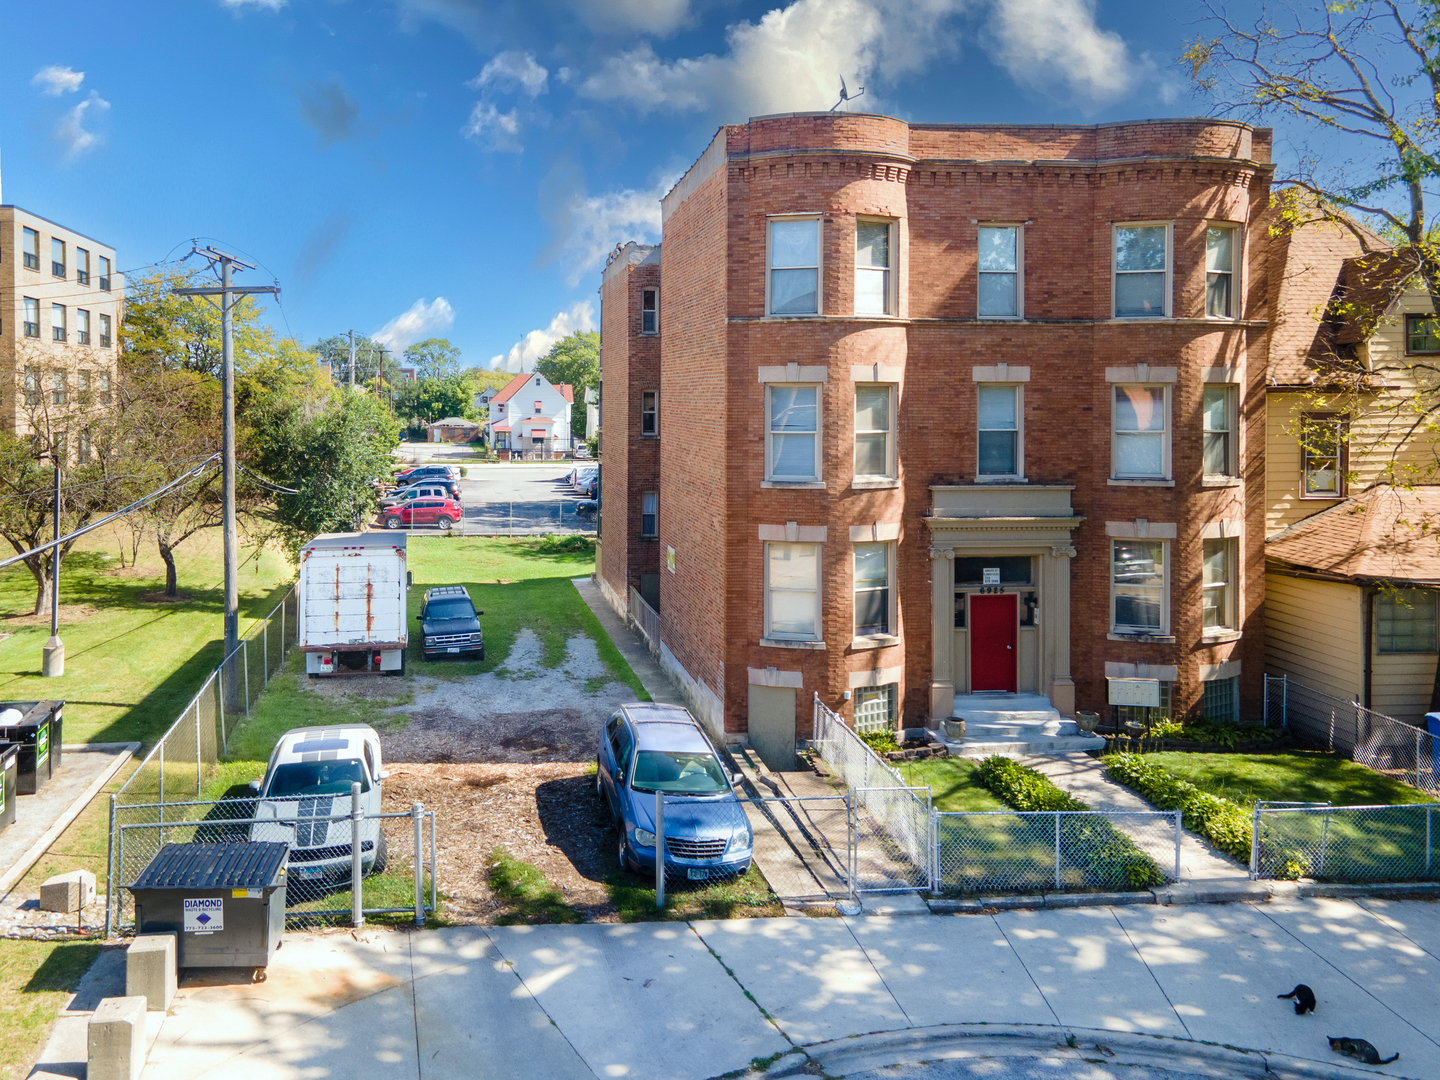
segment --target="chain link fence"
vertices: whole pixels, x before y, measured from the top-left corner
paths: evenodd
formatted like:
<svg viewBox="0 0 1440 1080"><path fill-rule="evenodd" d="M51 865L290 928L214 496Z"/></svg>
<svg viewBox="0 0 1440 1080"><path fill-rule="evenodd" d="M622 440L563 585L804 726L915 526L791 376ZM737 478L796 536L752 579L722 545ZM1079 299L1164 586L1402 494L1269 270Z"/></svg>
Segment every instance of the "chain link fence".
<svg viewBox="0 0 1440 1080"><path fill-rule="evenodd" d="M113 861L107 898L106 936L134 929L134 902L128 890L165 844L281 841L291 845L286 866L286 923L295 927L351 924L355 916L409 914L420 925L436 905L435 859L436 855L435 814L417 803L407 812L351 815L349 798L333 796L264 797L112 806ZM361 849L358 864L353 857L356 838Z"/></svg>
<svg viewBox="0 0 1440 1080"><path fill-rule="evenodd" d="M1265 713L1267 725L1278 724L1315 743L1344 754L1369 769L1440 797L1440 739L1418 726L1409 724L1346 699L1309 687L1284 676L1265 676Z"/></svg>
<svg viewBox="0 0 1440 1080"><path fill-rule="evenodd" d="M1316 804L1284 804L1257 802L1253 810L1251 878L1311 879L1316 881L1362 883L1433 880L1440 867L1439 804L1422 804L1338 807Z"/></svg>
<svg viewBox="0 0 1440 1080"><path fill-rule="evenodd" d="M191 701L112 798L119 804L152 804L200 798L215 764L219 761L237 724L248 718L251 707L281 667L296 638L297 593L293 588L218 667L214 669Z"/></svg>
<svg viewBox="0 0 1440 1080"><path fill-rule="evenodd" d="M1042 812L998 811L934 814L934 891L948 892L1064 890L1069 889L1119 891L1139 889L1180 878L1181 813L1177 812Z"/></svg>

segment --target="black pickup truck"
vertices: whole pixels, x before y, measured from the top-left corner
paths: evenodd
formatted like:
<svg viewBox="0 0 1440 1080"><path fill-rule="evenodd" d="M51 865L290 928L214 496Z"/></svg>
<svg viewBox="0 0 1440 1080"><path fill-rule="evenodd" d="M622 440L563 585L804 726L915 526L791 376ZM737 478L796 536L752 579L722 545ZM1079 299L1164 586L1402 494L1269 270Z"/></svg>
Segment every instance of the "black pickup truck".
<svg viewBox="0 0 1440 1080"><path fill-rule="evenodd" d="M475 609L464 586L441 586L427 590L419 617L423 638L423 655L427 660L450 655L469 655L484 660L485 648L479 618L483 613Z"/></svg>

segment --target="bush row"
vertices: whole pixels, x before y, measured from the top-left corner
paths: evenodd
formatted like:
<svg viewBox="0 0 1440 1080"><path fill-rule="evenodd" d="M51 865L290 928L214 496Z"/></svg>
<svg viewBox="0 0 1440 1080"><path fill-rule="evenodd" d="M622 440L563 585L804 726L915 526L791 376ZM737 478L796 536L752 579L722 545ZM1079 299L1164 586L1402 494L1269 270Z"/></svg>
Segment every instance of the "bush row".
<svg viewBox="0 0 1440 1080"><path fill-rule="evenodd" d="M1164 876L1153 860L1135 845L1132 839L1105 819L1097 817L1076 820L1067 830L1067 843L1088 883L1102 887L1121 883L1132 890L1164 884ZM1089 807L1062 790L1040 773L1008 758L993 755L983 761L978 772L980 782L1008 805L1021 812L1089 811Z"/></svg>
<svg viewBox="0 0 1440 1080"><path fill-rule="evenodd" d="M1107 776L1137 793L1161 810L1181 810L1185 828L1204 837L1221 850L1248 865L1251 853L1252 833L1251 818L1243 806L1228 799L1208 793L1136 755L1122 753L1105 757Z"/></svg>

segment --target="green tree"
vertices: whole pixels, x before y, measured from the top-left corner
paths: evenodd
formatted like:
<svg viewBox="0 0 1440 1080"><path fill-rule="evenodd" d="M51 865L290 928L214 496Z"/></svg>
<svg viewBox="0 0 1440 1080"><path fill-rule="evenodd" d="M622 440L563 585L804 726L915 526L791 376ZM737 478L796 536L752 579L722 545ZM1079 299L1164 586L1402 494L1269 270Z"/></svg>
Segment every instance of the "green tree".
<svg viewBox="0 0 1440 1080"><path fill-rule="evenodd" d="M573 387L572 434L582 440L585 436L585 391L599 384L599 369L600 335L594 331L577 331L557 342L547 355L537 362L535 370L556 386L567 383Z"/></svg>
<svg viewBox="0 0 1440 1080"><path fill-rule="evenodd" d="M473 397L468 380L457 374L444 378L427 378L401 384L395 394L395 411L397 416L411 422L413 426L449 417L474 418Z"/></svg>
<svg viewBox="0 0 1440 1080"><path fill-rule="evenodd" d="M381 380L393 387L399 383L399 365L383 346L364 335L356 334L355 339L355 383L367 385L372 384L378 375ZM330 363L333 381L337 385L349 384L349 357L350 341L348 335L336 335L320 339L313 348L320 360Z"/></svg>
<svg viewBox="0 0 1440 1080"><path fill-rule="evenodd" d="M458 376L460 371L460 350L447 339L439 338L430 338L414 343L405 349L403 355L409 366L415 367L418 379L442 379Z"/></svg>

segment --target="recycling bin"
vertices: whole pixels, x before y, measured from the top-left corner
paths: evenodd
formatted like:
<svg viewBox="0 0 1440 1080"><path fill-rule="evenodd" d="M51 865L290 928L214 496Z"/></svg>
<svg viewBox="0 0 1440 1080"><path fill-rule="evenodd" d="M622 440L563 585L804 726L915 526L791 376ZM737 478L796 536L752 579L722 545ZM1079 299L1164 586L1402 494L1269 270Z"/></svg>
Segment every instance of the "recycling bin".
<svg viewBox="0 0 1440 1080"><path fill-rule="evenodd" d="M20 747L17 764L17 795L36 794L61 767L62 713L64 701L43 700L34 701L0 702L0 740L18 743Z"/></svg>
<svg viewBox="0 0 1440 1080"><path fill-rule="evenodd" d="M1432 746L1432 759L1430 763L1432 771L1432 778L1440 778L1440 712L1429 712L1425 716L1427 730L1430 735L1437 737Z"/></svg>
<svg viewBox="0 0 1440 1080"><path fill-rule="evenodd" d="M177 967L266 967L284 935L288 842L234 842L165 844L129 888L135 903L136 934L175 933L177 941Z"/></svg>
<svg viewBox="0 0 1440 1080"><path fill-rule="evenodd" d="M16 786L19 746L14 743L0 740L0 831L15 821Z"/></svg>

